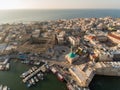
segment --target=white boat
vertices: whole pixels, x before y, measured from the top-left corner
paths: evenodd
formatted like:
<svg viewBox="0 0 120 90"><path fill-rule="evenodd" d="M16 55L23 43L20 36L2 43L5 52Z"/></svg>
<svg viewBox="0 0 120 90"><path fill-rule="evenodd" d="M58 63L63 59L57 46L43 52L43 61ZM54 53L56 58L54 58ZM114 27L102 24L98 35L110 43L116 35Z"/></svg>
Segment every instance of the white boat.
<svg viewBox="0 0 120 90"><path fill-rule="evenodd" d="M6 66L7 71L10 67L10 63L7 63Z"/></svg>
<svg viewBox="0 0 120 90"><path fill-rule="evenodd" d="M41 80L45 79L43 77L43 73L39 73L38 72L37 77Z"/></svg>
<svg viewBox="0 0 120 90"><path fill-rule="evenodd" d="M40 65L40 62L34 62L34 65Z"/></svg>
<svg viewBox="0 0 120 90"><path fill-rule="evenodd" d="M32 84L35 85L35 82L33 78L31 78Z"/></svg>
<svg viewBox="0 0 120 90"><path fill-rule="evenodd" d="M31 80L27 81L32 85L32 81Z"/></svg>
<svg viewBox="0 0 120 90"><path fill-rule="evenodd" d="M29 81L26 83L28 88L32 86L32 85L31 81Z"/></svg>
<svg viewBox="0 0 120 90"><path fill-rule="evenodd" d="M0 90L2 90L3 86L4 85L0 85Z"/></svg>
<svg viewBox="0 0 120 90"><path fill-rule="evenodd" d="M23 73L22 74L20 77L25 78L28 74L29 76L29 71L27 71Z"/></svg>
<svg viewBox="0 0 120 90"><path fill-rule="evenodd" d="M33 67L31 68L33 72L34 71L36 70L36 67Z"/></svg>
<svg viewBox="0 0 120 90"><path fill-rule="evenodd" d="M7 90L7 86L5 86L4 85L3 90Z"/></svg>
<svg viewBox="0 0 120 90"><path fill-rule="evenodd" d="M57 73L57 70L53 67L52 66L51 70L54 74Z"/></svg>
<svg viewBox="0 0 120 90"><path fill-rule="evenodd" d="M37 77L35 76L34 78L37 83L39 81Z"/></svg>
<svg viewBox="0 0 120 90"><path fill-rule="evenodd" d="M64 77L59 73L57 73L57 76L59 80L64 81Z"/></svg>

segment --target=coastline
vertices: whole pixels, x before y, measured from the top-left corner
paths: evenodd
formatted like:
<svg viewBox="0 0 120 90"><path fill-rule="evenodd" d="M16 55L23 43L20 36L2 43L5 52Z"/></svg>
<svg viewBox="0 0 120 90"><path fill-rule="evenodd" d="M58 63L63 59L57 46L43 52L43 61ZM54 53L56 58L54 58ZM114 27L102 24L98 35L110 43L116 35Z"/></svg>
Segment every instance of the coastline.
<svg viewBox="0 0 120 90"><path fill-rule="evenodd" d="M66 10L60 9L50 9L52 10L47 9L43 10L45 9L40 10L38 9L29 10L25 9L27 10L17 9L19 10L15 9L17 10L0 10L1 11L0 13L0 17L1 21L0 22L1 24L10 23L18 23L22 22L22 23L26 22L41 21L52 20L65 19L80 18L86 18L97 17L95 18L110 16L114 18L119 18L120 16L120 12L119 14L120 9L64 9Z"/></svg>

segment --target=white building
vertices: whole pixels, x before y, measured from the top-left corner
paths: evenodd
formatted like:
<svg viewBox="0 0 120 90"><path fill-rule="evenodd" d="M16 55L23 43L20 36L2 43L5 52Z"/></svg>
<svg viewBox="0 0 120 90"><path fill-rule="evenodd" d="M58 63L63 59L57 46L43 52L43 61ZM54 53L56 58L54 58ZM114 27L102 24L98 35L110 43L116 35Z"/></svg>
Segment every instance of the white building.
<svg viewBox="0 0 120 90"><path fill-rule="evenodd" d="M65 38L65 31L62 31L58 34L60 35L57 35L58 44L63 44L65 41L64 36Z"/></svg>
<svg viewBox="0 0 120 90"><path fill-rule="evenodd" d="M69 40L72 45L75 46L79 45L80 43L80 39L78 38L72 37L74 36L69 36Z"/></svg>
<svg viewBox="0 0 120 90"><path fill-rule="evenodd" d="M40 30L36 30L32 32L32 37L38 38L40 34Z"/></svg>

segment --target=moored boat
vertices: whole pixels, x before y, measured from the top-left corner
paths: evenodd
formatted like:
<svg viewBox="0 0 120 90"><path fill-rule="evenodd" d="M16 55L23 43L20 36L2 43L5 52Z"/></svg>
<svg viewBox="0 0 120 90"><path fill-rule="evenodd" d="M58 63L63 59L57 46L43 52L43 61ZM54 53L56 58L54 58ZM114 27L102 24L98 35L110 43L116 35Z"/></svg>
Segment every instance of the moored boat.
<svg viewBox="0 0 120 90"><path fill-rule="evenodd" d="M32 85L33 84L29 81L26 83L27 87L31 87Z"/></svg>
<svg viewBox="0 0 120 90"><path fill-rule="evenodd" d="M37 83L39 81L37 77L35 76L34 78Z"/></svg>
<svg viewBox="0 0 120 90"><path fill-rule="evenodd" d="M67 85L67 89L70 90L75 90L75 88L69 83L65 84Z"/></svg>
<svg viewBox="0 0 120 90"><path fill-rule="evenodd" d="M38 73L37 76L40 80L41 80L45 79L42 77L44 76L43 73Z"/></svg>
<svg viewBox="0 0 120 90"><path fill-rule="evenodd" d="M63 74L57 73L57 76L60 81L64 81L64 77L61 75Z"/></svg>
<svg viewBox="0 0 120 90"><path fill-rule="evenodd" d="M7 86L4 86L2 90L7 90Z"/></svg>
<svg viewBox="0 0 120 90"><path fill-rule="evenodd" d="M51 67L51 69L52 73L56 74L57 72L57 70L53 67Z"/></svg>
<svg viewBox="0 0 120 90"><path fill-rule="evenodd" d="M0 85L0 90L2 90L3 86L4 85Z"/></svg>
<svg viewBox="0 0 120 90"><path fill-rule="evenodd" d="M35 82L33 78L31 78L32 84L35 85Z"/></svg>
<svg viewBox="0 0 120 90"><path fill-rule="evenodd" d="M19 77L24 78L28 75L29 75L29 71L25 71L27 72L21 73L23 74Z"/></svg>

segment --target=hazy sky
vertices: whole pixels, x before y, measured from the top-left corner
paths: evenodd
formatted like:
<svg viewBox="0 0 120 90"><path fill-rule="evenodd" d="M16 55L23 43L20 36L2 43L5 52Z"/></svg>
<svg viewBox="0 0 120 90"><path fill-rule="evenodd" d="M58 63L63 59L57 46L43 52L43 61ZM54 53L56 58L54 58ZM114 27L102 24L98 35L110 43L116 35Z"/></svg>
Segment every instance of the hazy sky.
<svg viewBox="0 0 120 90"><path fill-rule="evenodd" d="M23 8L28 9L65 9L63 8L68 9L74 9L78 8L76 9L89 8L111 8L109 9L114 8L119 8L120 10L120 0L0 0L0 9L25 9Z"/></svg>

